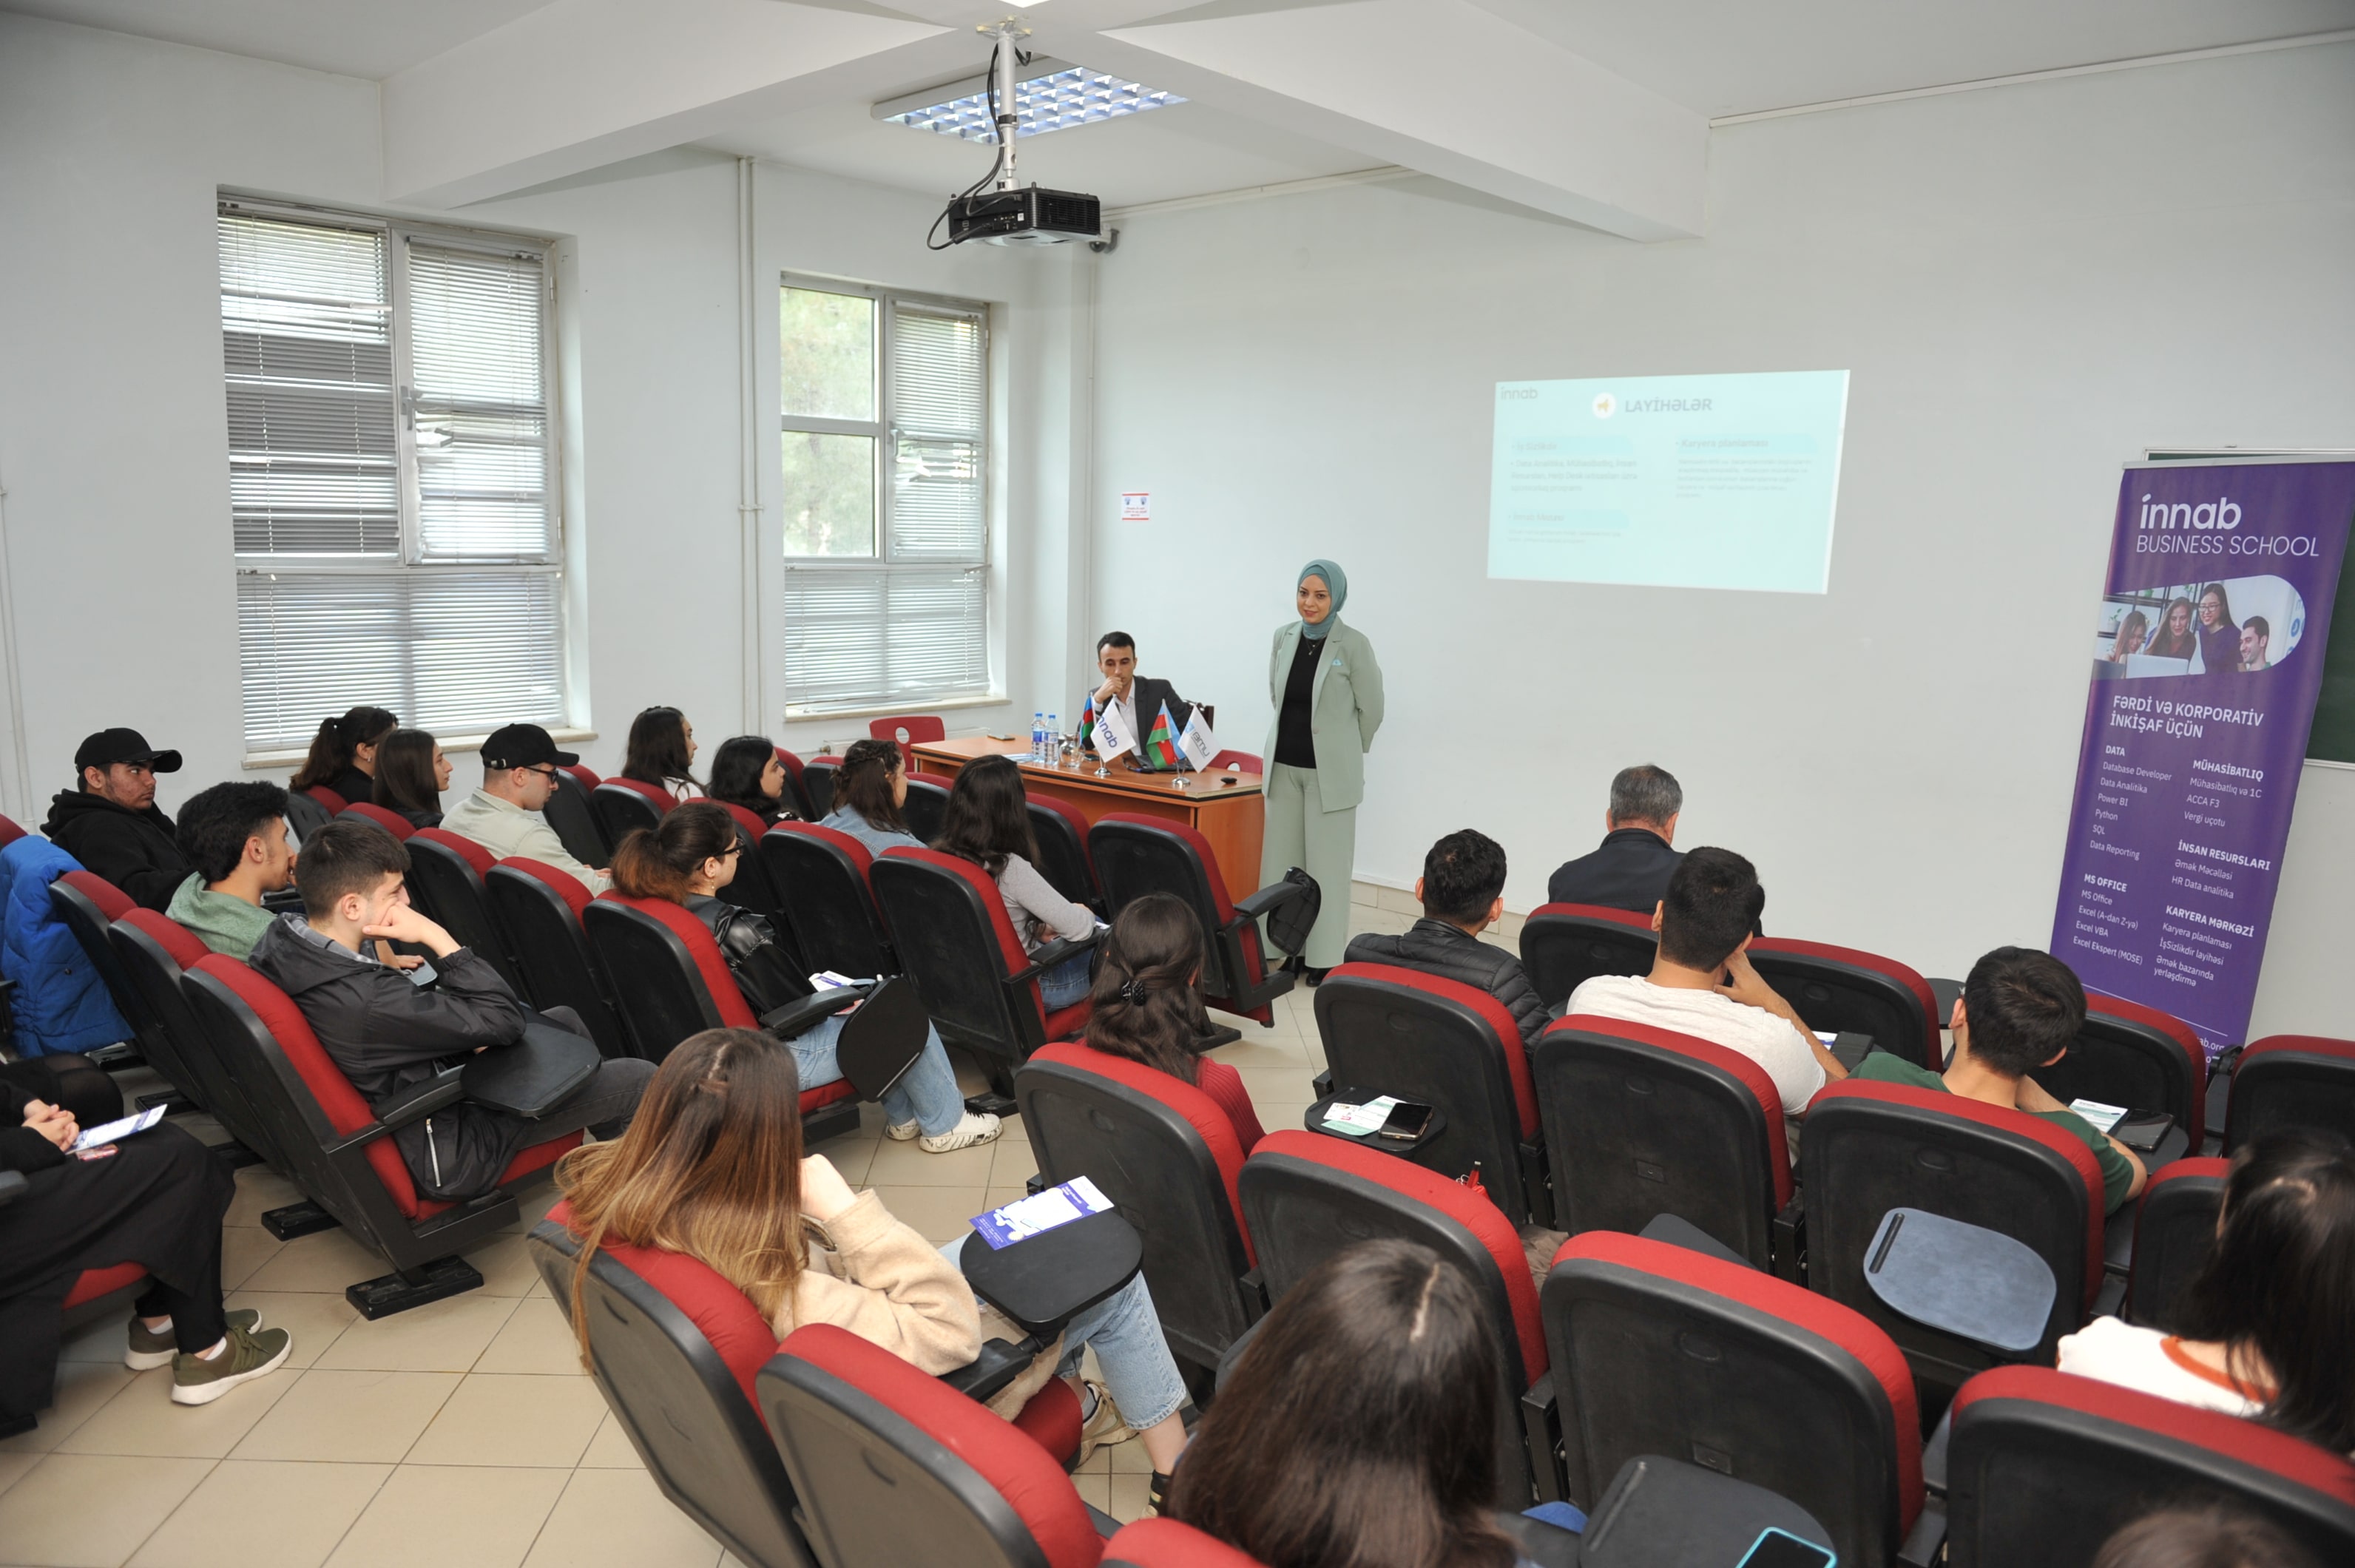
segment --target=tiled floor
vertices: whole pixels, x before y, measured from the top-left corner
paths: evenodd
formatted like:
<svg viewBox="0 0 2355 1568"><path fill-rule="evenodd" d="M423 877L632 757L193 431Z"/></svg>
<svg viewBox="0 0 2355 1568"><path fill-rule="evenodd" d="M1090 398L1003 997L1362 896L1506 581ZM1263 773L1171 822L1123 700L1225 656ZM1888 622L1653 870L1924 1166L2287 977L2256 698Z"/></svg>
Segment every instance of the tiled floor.
<svg viewBox="0 0 2355 1568"><path fill-rule="evenodd" d="M276 1175L248 1167L225 1232L224 1279L231 1305L260 1307L267 1323L292 1329L296 1349L288 1368L195 1409L169 1404L167 1370L133 1374L123 1367L123 1324L114 1317L73 1336L65 1349L57 1403L32 1434L0 1443L0 1568L318 1568L432 1563L434 1568L541 1568L545 1565L715 1568L721 1548L661 1497L578 1363L566 1322L526 1257L523 1234L554 1199L542 1188L509 1233L467 1255L486 1278L484 1289L373 1323L361 1320L341 1296L346 1285L384 1273L384 1261L334 1231L281 1244L258 1224L261 1213L296 1196ZM854 1185L876 1187L894 1213L937 1242L960 1234L974 1213L1017 1197L1035 1167L1018 1118L996 1145L942 1157L880 1138L879 1113L871 1105L861 1131L820 1147ZM1214 1053L1241 1070L1265 1127L1299 1126L1321 1059L1308 991L1281 999L1274 1029L1235 1019L1246 1038ZM1074 1479L1084 1500L1124 1520L1143 1509L1147 1466L1138 1443L1100 1450ZM1402 930L1412 916L1360 903L1352 910L1356 929Z"/></svg>

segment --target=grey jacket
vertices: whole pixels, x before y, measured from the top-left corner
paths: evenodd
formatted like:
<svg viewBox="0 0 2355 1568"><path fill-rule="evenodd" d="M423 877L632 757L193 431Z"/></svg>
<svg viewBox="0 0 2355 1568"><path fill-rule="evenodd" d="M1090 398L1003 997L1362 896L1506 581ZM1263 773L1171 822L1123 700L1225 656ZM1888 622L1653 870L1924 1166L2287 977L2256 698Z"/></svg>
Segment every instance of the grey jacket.
<svg viewBox="0 0 2355 1568"><path fill-rule="evenodd" d="M1354 808L1364 797L1364 755L1384 718L1383 677L1366 636L1336 617L1328 633L1329 645L1319 658L1312 689L1311 731L1316 751L1318 795L1325 811ZM1274 633L1270 667L1270 698L1273 709L1263 756L1273 765L1286 681L1303 625L1295 620Z"/></svg>
<svg viewBox="0 0 2355 1568"><path fill-rule="evenodd" d="M1425 916L1401 935L1366 933L1354 937L1345 952L1345 962L1383 964L1418 970L1489 992L1512 1014L1526 1049L1532 1050L1551 1019L1518 958L1508 950L1480 940L1444 922Z"/></svg>

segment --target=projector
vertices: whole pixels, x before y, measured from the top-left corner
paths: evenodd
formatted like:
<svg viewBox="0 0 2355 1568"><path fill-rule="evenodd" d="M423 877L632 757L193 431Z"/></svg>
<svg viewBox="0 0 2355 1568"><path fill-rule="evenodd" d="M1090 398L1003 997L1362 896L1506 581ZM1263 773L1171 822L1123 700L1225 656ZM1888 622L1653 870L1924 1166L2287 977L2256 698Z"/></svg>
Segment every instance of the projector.
<svg viewBox="0 0 2355 1568"><path fill-rule="evenodd" d="M958 197L951 201L946 213L951 246L977 239L996 245L1042 245L1098 239L1101 233L1101 203L1095 196L1041 188L1035 186Z"/></svg>

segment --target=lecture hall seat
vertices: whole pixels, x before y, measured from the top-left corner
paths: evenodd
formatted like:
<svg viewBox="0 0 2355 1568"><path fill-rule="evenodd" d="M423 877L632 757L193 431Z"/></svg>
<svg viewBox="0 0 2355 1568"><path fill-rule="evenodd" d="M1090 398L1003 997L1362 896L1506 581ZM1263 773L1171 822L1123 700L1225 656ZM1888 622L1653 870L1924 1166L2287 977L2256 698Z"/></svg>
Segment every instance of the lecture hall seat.
<svg viewBox="0 0 2355 1568"><path fill-rule="evenodd" d="M1541 905L1525 917L1518 943L1521 964L1548 1008L1560 1008L1581 983L1599 976L1642 976L1649 973L1657 955L1657 942L1649 916L1602 906L1561 902Z"/></svg>
<svg viewBox="0 0 2355 1568"><path fill-rule="evenodd" d="M1260 919L1269 912L1305 896L1301 885L1281 880L1239 901L1231 900L1214 849L1204 834L1185 823L1115 811L1102 817L1088 830L1088 856L1101 880L1110 919L1138 899L1157 892L1177 896L1192 910L1202 931L1204 952L1200 988L1208 1004L1273 1028L1273 1000L1293 988L1296 976L1285 969L1271 970L1264 956Z"/></svg>
<svg viewBox="0 0 2355 1568"><path fill-rule="evenodd" d="M945 740L944 721L936 715L910 715L872 720L868 726L869 736L875 739L891 741L900 748L905 770L912 775L916 765L912 746Z"/></svg>

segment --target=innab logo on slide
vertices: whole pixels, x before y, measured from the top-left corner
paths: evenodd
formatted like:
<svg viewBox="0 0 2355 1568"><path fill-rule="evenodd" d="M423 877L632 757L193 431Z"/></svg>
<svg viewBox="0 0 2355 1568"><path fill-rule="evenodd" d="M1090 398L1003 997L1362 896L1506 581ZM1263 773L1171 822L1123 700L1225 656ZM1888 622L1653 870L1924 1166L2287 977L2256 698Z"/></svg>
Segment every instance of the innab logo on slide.
<svg viewBox="0 0 2355 1568"><path fill-rule="evenodd" d="M2219 530L2228 531L2237 528L2242 518L2242 507L2226 498L2194 505L2187 503L2154 503L2151 495L2143 495L2138 516L2139 528Z"/></svg>

